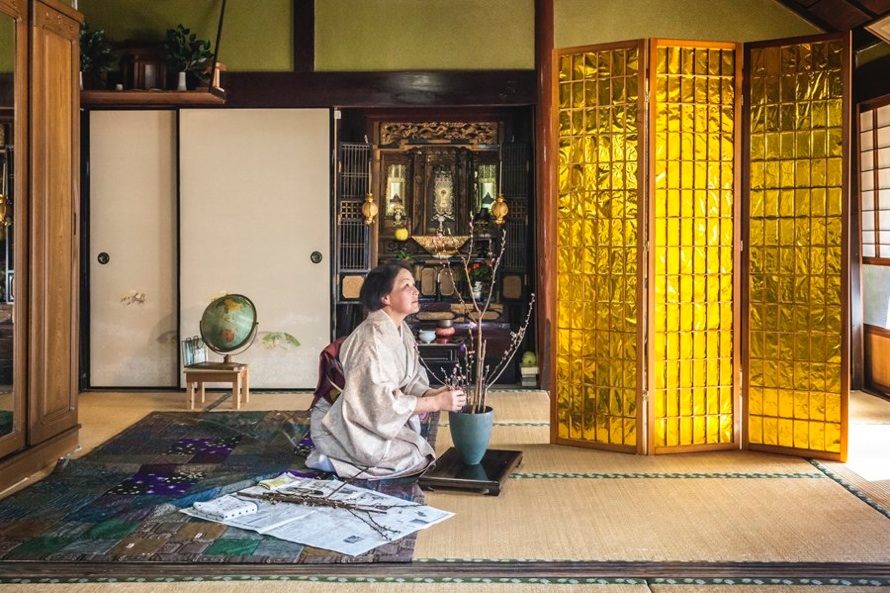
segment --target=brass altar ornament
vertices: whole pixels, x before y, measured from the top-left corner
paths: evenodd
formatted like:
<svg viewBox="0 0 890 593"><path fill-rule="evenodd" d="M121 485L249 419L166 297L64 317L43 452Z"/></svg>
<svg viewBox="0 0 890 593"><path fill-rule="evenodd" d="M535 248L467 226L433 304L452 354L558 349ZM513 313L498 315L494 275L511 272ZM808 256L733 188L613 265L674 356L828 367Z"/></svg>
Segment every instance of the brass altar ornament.
<svg viewBox="0 0 890 593"><path fill-rule="evenodd" d="M365 195L365 200L362 205L361 209L365 224L370 225L374 224L378 211L378 207L374 200L373 194L369 192Z"/></svg>
<svg viewBox="0 0 890 593"><path fill-rule="evenodd" d="M509 212L509 208L503 195L499 193L495 201L491 207L491 213L494 218L494 223L498 225L503 225L506 221L506 217Z"/></svg>

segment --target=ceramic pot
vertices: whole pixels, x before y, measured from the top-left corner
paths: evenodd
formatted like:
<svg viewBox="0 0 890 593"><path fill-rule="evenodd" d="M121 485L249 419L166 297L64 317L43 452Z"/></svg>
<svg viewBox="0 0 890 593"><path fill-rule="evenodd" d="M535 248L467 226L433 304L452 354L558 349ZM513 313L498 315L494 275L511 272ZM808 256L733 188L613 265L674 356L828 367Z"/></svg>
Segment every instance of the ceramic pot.
<svg viewBox="0 0 890 593"><path fill-rule="evenodd" d="M423 329L418 332L418 337L421 342L427 344L432 343L435 338L436 338L436 334L434 330L427 329Z"/></svg>
<svg viewBox="0 0 890 593"><path fill-rule="evenodd" d="M449 412L449 426L453 443L465 465L476 465L481 461L488 447L491 435L493 423L493 409L487 405L483 412L474 414L463 412Z"/></svg>
<svg viewBox="0 0 890 593"><path fill-rule="evenodd" d="M179 71L177 79L177 89L175 90L182 91L187 91L187 80L185 71Z"/></svg>
<svg viewBox="0 0 890 593"><path fill-rule="evenodd" d="M443 338L447 340L449 338L455 334L456 330L453 326L446 327L436 327L435 332L436 337L441 339Z"/></svg>

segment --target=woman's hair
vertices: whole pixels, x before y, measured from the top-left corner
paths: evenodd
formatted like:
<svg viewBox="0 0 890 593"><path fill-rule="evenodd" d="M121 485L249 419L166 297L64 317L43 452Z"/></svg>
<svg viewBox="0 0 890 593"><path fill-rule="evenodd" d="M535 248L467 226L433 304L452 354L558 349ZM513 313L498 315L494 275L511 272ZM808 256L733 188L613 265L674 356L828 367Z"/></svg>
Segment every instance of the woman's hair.
<svg viewBox="0 0 890 593"><path fill-rule="evenodd" d="M401 270L406 270L411 271L409 267L405 264L400 262L380 265L371 270L366 277L361 287L359 295L359 300L362 304L370 313L381 309L385 306L381 300L393 290L396 278Z"/></svg>

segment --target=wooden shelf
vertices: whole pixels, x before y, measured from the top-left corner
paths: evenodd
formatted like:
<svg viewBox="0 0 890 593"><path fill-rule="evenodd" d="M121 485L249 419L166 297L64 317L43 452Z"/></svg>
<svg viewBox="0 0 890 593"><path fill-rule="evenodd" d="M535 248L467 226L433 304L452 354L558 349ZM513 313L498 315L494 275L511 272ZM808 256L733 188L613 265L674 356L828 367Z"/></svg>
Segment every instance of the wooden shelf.
<svg viewBox="0 0 890 593"><path fill-rule="evenodd" d="M225 105L226 97L225 90L215 88L210 90L184 91L138 90L115 91L99 90L91 90L81 91L81 105L127 105L131 106L186 105Z"/></svg>

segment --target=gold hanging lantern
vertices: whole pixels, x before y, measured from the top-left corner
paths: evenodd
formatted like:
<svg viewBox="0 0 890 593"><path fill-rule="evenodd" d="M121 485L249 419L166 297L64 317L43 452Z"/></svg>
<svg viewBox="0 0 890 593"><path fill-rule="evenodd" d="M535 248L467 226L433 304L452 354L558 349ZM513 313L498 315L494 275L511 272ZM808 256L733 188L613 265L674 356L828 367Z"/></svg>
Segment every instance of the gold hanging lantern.
<svg viewBox="0 0 890 593"><path fill-rule="evenodd" d="M365 195L365 200L362 205L361 209L365 224L370 225L374 224L379 209L374 200L373 194L369 192Z"/></svg>
<svg viewBox="0 0 890 593"><path fill-rule="evenodd" d="M362 205L361 210L366 225L373 225L379 210L378 206L375 202L372 190L372 166L373 156L369 153L368 168L368 191L365 196L365 199Z"/></svg>
<svg viewBox="0 0 890 593"><path fill-rule="evenodd" d="M494 219L494 223L498 225L503 225L506 221L506 217L509 212L509 208L503 195L499 193L495 201L491 207L491 214Z"/></svg>

